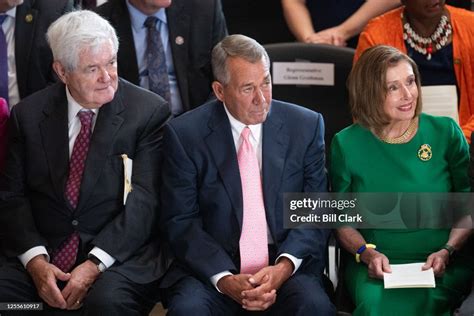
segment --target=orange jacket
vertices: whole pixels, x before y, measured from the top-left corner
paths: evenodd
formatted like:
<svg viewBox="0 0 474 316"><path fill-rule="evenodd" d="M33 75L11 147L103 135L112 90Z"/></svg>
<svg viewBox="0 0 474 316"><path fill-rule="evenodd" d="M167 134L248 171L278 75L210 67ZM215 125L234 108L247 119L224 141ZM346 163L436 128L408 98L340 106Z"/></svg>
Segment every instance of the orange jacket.
<svg viewBox="0 0 474 316"><path fill-rule="evenodd" d="M474 12L445 5L451 16L451 22L453 29L453 58L455 73L460 94L459 99L459 118L461 127L468 141L470 142L471 134L474 130L474 40ZM404 7L402 6L387 13L371 20L360 35L358 44L355 54L354 61L355 63L363 51L370 47L380 44L390 45L407 54L407 50L403 38L403 31L401 17L401 13Z"/></svg>

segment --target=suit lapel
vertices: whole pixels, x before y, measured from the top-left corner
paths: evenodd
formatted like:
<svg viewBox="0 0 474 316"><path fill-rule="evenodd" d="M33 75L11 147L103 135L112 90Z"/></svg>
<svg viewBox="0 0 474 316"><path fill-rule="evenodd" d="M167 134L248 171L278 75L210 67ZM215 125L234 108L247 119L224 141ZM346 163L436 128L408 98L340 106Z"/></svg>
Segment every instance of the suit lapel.
<svg viewBox="0 0 474 316"><path fill-rule="evenodd" d="M64 84L57 84L58 89L47 103L44 112L45 118L41 121L39 125L43 147L46 155L49 170L52 183L59 201L65 201L64 194L64 190L67 179L69 166L69 155L68 120L67 112L68 108Z"/></svg>
<svg viewBox="0 0 474 316"><path fill-rule="evenodd" d="M120 92L122 84L119 83L119 88L113 100L109 103L102 106L99 111L92 136L81 185L78 204L76 212L79 212L84 206L92 193L96 183L100 176L108 157L109 157L115 136L122 124L124 120L120 114L124 109L123 99Z"/></svg>
<svg viewBox="0 0 474 316"><path fill-rule="evenodd" d="M28 76L32 75L28 73L28 64L24 61L28 61L34 39L35 29L37 21L38 10L32 8L35 0L25 0L23 4L18 6L17 9L15 23L15 41L18 45L15 45L15 54L17 79L21 97L26 95L27 82Z"/></svg>
<svg viewBox="0 0 474 316"><path fill-rule="evenodd" d="M241 184L236 152L230 125L222 103L216 101L215 105L214 112L209 122L210 134L204 139L216 164L219 174L221 177L228 195L233 206L236 211L236 216L240 229L242 226L242 216L243 208Z"/></svg>
<svg viewBox="0 0 474 316"><path fill-rule="evenodd" d="M192 9L192 2L185 6L183 1L190 1L188 0L174 0L169 8L166 9L169 34L169 40L173 58L173 62L183 105L185 111L190 110L189 89L187 73L187 66L190 35L190 22ZM177 41L177 38L181 38L183 41Z"/></svg>
<svg viewBox="0 0 474 316"><path fill-rule="evenodd" d="M120 76L137 85L139 85L139 73L135 48L129 12L126 6L125 0L117 1L111 16L111 23L115 28L119 36L120 46L118 54L118 71Z"/></svg>
<svg viewBox="0 0 474 316"><path fill-rule="evenodd" d="M278 114L274 108L275 104L273 103L272 108L266 120L263 124L262 164L263 184L263 189L266 213L269 226L273 236L275 237L276 215L274 211L276 207L276 203L280 190L289 142L289 137L285 130L282 118Z"/></svg>

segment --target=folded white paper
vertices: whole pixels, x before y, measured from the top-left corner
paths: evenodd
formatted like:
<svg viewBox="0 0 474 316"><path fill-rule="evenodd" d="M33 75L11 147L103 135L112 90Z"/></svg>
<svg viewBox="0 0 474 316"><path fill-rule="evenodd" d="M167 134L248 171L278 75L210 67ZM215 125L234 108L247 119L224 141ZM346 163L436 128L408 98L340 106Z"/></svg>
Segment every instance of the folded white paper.
<svg viewBox="0 0 474 316"><path fill-rule="evenodd" d="M423 112L435 116L447 116L452 118L459 123L458 106L458 98L456 89L456 85L440 85L436 86L422 86L422 92Z"/></svg>
<svg viewBox="0 0 474 316"><path fill-rule="evenodd" d="M123 203L125 206L128 195L132 190L132 181L131 183L132 176L133 160L129 158L128 158L127 154L122 154L121 156L123 161L124 171L124 186Z"/></svg>
<svg viewBox="0 0 474 316"><path fill-rule="evenodd" d="M401 288L434 288L436 287L433 269L431 268L427 270L423 271L422 267L425 263L413 263L409 264L394 264L390 265L392 273L384 273L384 288L388 289Z"/></svg>

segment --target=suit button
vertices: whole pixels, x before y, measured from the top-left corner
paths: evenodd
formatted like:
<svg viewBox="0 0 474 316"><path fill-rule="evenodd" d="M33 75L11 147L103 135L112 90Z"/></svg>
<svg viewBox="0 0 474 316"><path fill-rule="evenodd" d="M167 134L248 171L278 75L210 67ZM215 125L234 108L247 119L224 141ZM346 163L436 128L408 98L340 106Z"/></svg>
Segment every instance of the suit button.
<svg viewBox="0 0 474 316"><path fill-rule="evenodd" d="M74 226L76 226L80 223L76 220L74 220L70 223Z"/></svg>

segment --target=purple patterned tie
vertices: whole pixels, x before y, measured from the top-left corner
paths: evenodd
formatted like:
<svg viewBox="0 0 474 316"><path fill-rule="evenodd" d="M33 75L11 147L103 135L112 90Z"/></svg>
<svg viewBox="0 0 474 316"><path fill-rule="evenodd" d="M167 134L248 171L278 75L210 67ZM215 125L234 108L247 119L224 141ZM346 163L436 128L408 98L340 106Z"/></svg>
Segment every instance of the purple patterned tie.
<svg viewBox="0 0 474 316"><path fill-rule="evenodd" d="M8 104L9 99L8 90L8 64L7 47L7 43L5 34L2 27L3 23L8 16L3 14L0 17L0 97L4 98Z"/></svg>
<svg viewBox="0 0 474 316"><path fill-rule="evenodd" d="M92 120L94 112L88 110L86 111L81 111L77 114L81 123L81 129L75 141L69 164L69 174L66 185L65 194L67 200L74 210L77 206L80 187L87 155L89 148L90 139L92 128ZM52 263L65 272L69 272L74 265L77 255L80 238L79 233L75 230L56 250L52 256L53 258Z"/></svg>
<svg viewBox="0 0 474 316"><path fill-rule="evenodd" d="M146 58L148 71L149 85L149 89L162 97L170 103L170 88L164 49L160 33L156 26L158 18L154 16L149 16L144 23L148 30L147 41Z"/></svg>

